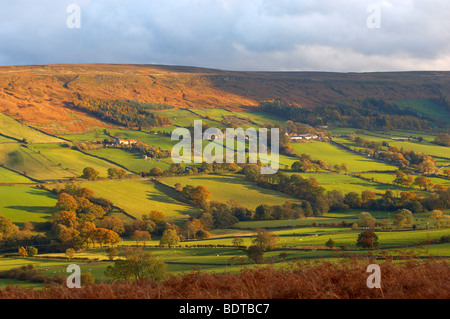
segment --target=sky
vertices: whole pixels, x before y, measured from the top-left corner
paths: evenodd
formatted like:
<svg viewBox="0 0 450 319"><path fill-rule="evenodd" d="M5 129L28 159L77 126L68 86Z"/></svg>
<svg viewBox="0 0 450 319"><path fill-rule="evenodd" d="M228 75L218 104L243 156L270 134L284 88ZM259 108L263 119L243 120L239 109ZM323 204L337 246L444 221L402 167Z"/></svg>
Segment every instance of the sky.
<svg viewBox="0 0 450 319"><path fill-rule="evenodd" d="M0 0L0 65L24 65L66 63L113 63L181 65L245 71L313 71L358 72L427 70L450 70L450 1L446 0L202 0L15 0L8 1Z"/></svg>

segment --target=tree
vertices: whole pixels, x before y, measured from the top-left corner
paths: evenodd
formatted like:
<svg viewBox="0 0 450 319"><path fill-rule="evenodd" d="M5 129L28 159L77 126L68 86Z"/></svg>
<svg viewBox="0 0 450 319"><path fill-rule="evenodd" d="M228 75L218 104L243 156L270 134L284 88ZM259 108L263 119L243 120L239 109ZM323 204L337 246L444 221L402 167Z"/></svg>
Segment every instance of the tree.
<svg viewBox="0 0 450 319"><path fill-rule="evenodd" d="M172 229L166 229L163 234L160 240L160 245L163 246L167 246L170 248L179 244L180 240L179 236L177 234L176 230Z"/></svg>
<svg viewBox="0 0 450 319"><path fill-rule="evenodd" d="M160 176L164 174L163 170L161 168L157 167L153 167L150 171L149 174L152 176Z"/></svg>
<svg viewBox="0 0 450 319"><path fill-rule="evenodd" d="M359 215L358 222L358 226L361 227L368 227L372 229L375 227L376 223L376 219L368 212L363 212Z"/></svg>
<svg viewBox="0 0 450 319"><path fill-rule="evenodd" d="M136 242L138 246L140 242L143 242L144 248L147 240L148 241L151 240L151 236L149 232L147 231L143 231L137 230L132 234L131 238L136 241Z"/></svg>
<svg viewBox="0 0 450 319"><path fill-rule="evenodd" d="M106 254L109 260L113 261L115 257L118 256L118 249L115 247L110 247L106 249Z"/></svg>
<svg viewBox="0 0 450 319"><path fill-rule="evenodd" d="M130 250L126 252L126 260L117 260L113 266L108 266L105 271L105 275L116 280L147 280L160 281L166 278L168 271L167 266L161 258L154 257L151 253L140 250Z"/></svg>
<svg viewBox="0 0 450 319"><path fill-rule="evenodd" d="M74 256L75 254L75 250L72 248L68 248L67 250L66 248L65 255L70 261Z"/></svg>
<svg viewBox="0 0 450 319"><path fill-rule="evenodd" d="M19 232L19 228L15 225L12 222L9 218L2 216L0 216L0 241L3 240L7 240L15 237L18 232Z"/></svg>
<svg viewBox="0 0 450 319"><path fill-rule="evenodd" d="M257 229L254 237L252 240L252 244L256 246L260 246L263 251L269 250L275 248L278 244L279 240L279 236L271 232L267 231L264 229Z"/></svg>
<svg viewBox="0 0 450 319"><path fill-rule="evenodd" d="M58 201L56 205L57 209L61 211L67 211L76 212L78 205L74 197L66 193L62 192L57 196Z"/></svg>
<svg viewBox="0 0 450 319"><path fill-rule="evenodd" d="M36 247L30 246L28 246L26 252L27 250L27 256L29 257L33 257L37 255L38 253L38 249Z"/></svg>
<svg viewBox="0 0 450 319"><path fill-rule="evenodd" d="M125 228L123 223L119 218L115 217L112 217L106 216L97 222L97 226L101 228L105 228L113 231L120 235L121 235L125 232Z"/></svg>
<svg viewBox="0 0 450 319"><path fill-rule="evenodd" d="M202 240L211 238L211 234L208 231L201 229L199 230L195 233L195 238Z"/></svg>
<svg viewBox="0 0 450 319"><path fill-rule="evenodd" d="M437 135L434 141L436 144L446 146L450 146L450 134L446 133L439 133L441 134Z"/></svg>
<svg viewBox="0 0 450 319"><path fill-rule="evenodd" d="M361 195L361 199L363 203L367 203L369 200L373 200L376 199L376 193L371 191L362 191Z"/></svg>
<svg viewBox="0 0 450 319"><path fill-rule="evenodd" d="M393 184L397 185L398 186L403 186L407 187L411 186L414 180L414 178L410 175L408 175L401 171L397 171L395 174L395 178L393 182Z"/></svg>
<svg viewBox="0 0 450 319"><path fill-rule="evenodd" d="M100 244L100 246L107 245L113 245L117 244L120 240L120 236L118 234L111 230L103 228L95 228L91 233L91 239L94 243L96 242Z"/></svg>
<svg viewBox="0 0 450 319"><path fill-rule="evenodd" d="M450 177L450 169L448 168L443 170L443 174L444 174L448 177Z"/></svg>
<svg viewBox="0 0 450 319"><path fill-rule="evenodd" d="M420 186L419 187L420 189L424 188L427 189L433 185L433 184L432 180L424 176L417 176L414 181L414 185Z"/></svg>
<svg viewBox="0 0 450 319"><path fill-rule="evenodd" d="M378 236L372 231L366 231L359 234L357 240L356 246L362 248L364 248L373 249L378 247Z"/></svg>
<svg viewBox="0 0 450 319"><path fill-rule="evenodd" d="M126 177L127 173L124 169L118 168L110 168L107 170L108 178L111 179L120 179Z"/></svg>
<svg viewBox="0 0 450 319"><path fill-rule="evenodd" d="M100 174L100 173L93 168L91 167L86 167L85 169L84 167L82 178L90 180L97 180Z"/></svg>
<svg viewBox="0 0 450 319"><path fill-rule="evenodd" d="M233 239L232 242L233 246L234 246L238 247L243 245L244 240L242 238L238 237L237 237Z"/></svg>
<svg viewBox="0 0 450 319"><path fill-rule="evenodd" d="M397 226L398 227L402 227L406 225L408 225L412 223L414 219L413 218L412 212L407 209L401 209L394 215L393 220L393 224Z"/></svg>
<svg viewBox="0 0 450 319"><path fill-rule="evenodd" d="M200 185L195 188L194 189L191 194L191 198L196 204L201 205L207 201L208 200L209 200L212 194L207 188L201 185Z"/></svg>
<svg viewBox="0 0 450 319"><path fill-rule="evenodd" d="M249 246L246 253L248 258L254 262L255 263L259 263L261 260L263 256L264 250L261 246L256 245L253 245Z"/></svg>
<svg viewBox="0 0 450 319"><path fill-rule="evenodd" d="M340 167L340 169L346 173L347 175L349 168L349 164L347 163L342 163Z"/></svg>
<svg viewBox="0 0 450 319"><path fill-rule="evenodd" d="M27 250L23 247L19 247L18 252L19 255L23 257L26 257L27 255Z"/></svg>
<svg viewBox="0 0 450 319"><path fill-rule="evenodd" d="M59 225L62 225L68 228L73 228L77 227L79 223L79 219L77 217L75 212L71 211L59 211L52 216L52 220L54 229Z"/></svg>
<svg viewBox="0 0 450 319"><path fill-rule="evenodd" d="M329 238L329 239L325 244L325 246L331 249L335 247L336 245L336 244L333 239Z"/></svg>

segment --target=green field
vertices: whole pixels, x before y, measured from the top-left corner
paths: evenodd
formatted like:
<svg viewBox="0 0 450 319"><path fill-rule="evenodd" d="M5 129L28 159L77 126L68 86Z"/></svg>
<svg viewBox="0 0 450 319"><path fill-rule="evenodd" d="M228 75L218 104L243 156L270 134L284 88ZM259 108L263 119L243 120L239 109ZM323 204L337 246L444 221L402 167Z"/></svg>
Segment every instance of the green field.
<svg viewBox="0 0 450 319"><path fill-rule="evenodd" d="M339 164L345 163L349 164L349 172L354 172L373 171L377 170L382 171L390 171L398 169L394 166L388 165L347 151L329 143L323 142L304 142L302 143L293 143L292 147L297 154L303 154L303 153L311 155L314 159L320 159L326 162L327 164L332 166L336 164L341 165Z"/></svg>
<svg viewBox="0 0 450 319"><path fill-rule="evenodd" d="M105 139L110 139L111 137L105 134L103 130L98 129L100 130L93 132L89 132L81 134L73 134L60 136L63 138L74 142L81 141L101 141Z"/></svg>
<svg viewBox="0 0 450 319"><path fill-rule="evenodd" d="M26 125L20 123L14 119L4 114L0 113L0 133L5 135L16 139L21 140L25 138L29 143L55 143L62 142L62 140L45 134Z"/></svg>
<svg viewBox="0 0 450 319"><path fill-rule="evenodd" d="M395 104L403 108L408 108L413 110L419 113L427 116L433 119L439 119L448 123L450 123L450 114L445 109L445 108L438 105L431 101L427 100L397 100L399 101L394 101L394 105Z"/></svg>
<svg viewBox="0 0 450 319"><path fill-rule="evenodd" d="M49 219L55 211L56 200L56 196L49 192L36 187L14 186L0 186L0 215L11 219L13 223L22 224L27 221L30 222L44 222L49 220Z"/></svg>
<svg viewBox="0 0 450 319"><path fill-rule="evenodd" d="M63 147L60 145L35 144L29 147L44 156L59 167L73 174L78 176L82 175L83 169L90 166L100 172L100 176L106 177L108 168L118 168L118 166L92 156L87 155L79 151L67 147Z"/></svg>
<svg viewBox="0 0 450 319"><path fill-rule="evenodd" d="M298 202L299 200L290 196L278 192L265 189L255 186L246 180L243 176L230 174L226 174L224 175L203 175L180 177L171 177L163 178L163 181L167 184L172 186L179 182L183 186L190 185L195 186L202 185L212 192L211 200L217 201L225 203L232 199L239 204L250 209L254 209L261 204L274 205L282 205L287 201L294 202Z"/></svg>
<svg viewBox="0 0 450 319"><path fill-rule="evenodd" d="M3 167L0 167L0 183L34 183L30 179L17 173L11 171Z"/></svg>
<svg viewBox="0 0 450 319"><path fill-rule="evenodd" d="M146 172L150 171L154 167L159 167L164 170L168 169L170 167L171 159L145 159L140 155L131 153L121 149L113 148L102 148L100 149L88 151L88 153L99 157L107 159L122 166L127 168L129 171L137 173L142 172Z"/></svg>
<svg viewBox="0 0 450 319"><path fill-rule="evenodd" d="M313 178L323 187L328 191L335 190L339 190L344 193L353 192L361 193L362 190L368 190L379 194L383 193L387 190L393 188L393 186L380 184L374 182L368 181L349 175L342 174L312 173L295 173L299 174L305 178ZM402 190L406 190L409 188L401 187L396 187L396 189ZM365 176L378 175L376 174L362 174ZM384 176L394 176L387 174L381 174Z"/></svg>
<svg viewBox="0 0 450 319"><path fill-rule="evenodd" d="M378 180L385 183L389 183L392 184L392 183L395 178L396 177L390 174L374 173L366 173L361 175L364 177L369 178L373 178L374 180ZM426 176L428 178L432 180L434 184L441 184L445 186L450 186L450 180L443 178ZM418 187L414 185L414 188L418 189ZM416 175L412 175L415 179ZM397 186L394 187L398 188Z"/></svg>
<svg viewBox="0 0 450 319"><path fill-rule="evenodd" d="M110 133L113 136L120 136L126 139L133 139L137 141L142 142L150 146L154 146L161 149L171 150L178 141L172 141L170 137L153 134L141 131L129 130L111 130ZM156 132L159 128L155 128Z"/></svg>
<svg viewBox="0 0 450 319"><path fill-rule="evenodd" d="M0 162L6 167L12 170L23 173L32 178L39 180L51 180L68 178L76 175L72 172L68 171L61 167L56 163L50 160L42 154L30 148L22 146L18 143L8 144L0 144Z"/></svg>
<svg viewBox="0 0 450 319"><path fill-rule="evenodd" d="M187 219L192 214L199 213L199 210L191 206L176 199L175 191L165 186L159 185L149 181L125 181L94 182L92 183L85 183L82 185L93 190L97 196L106 198L110 200L117 206L123 209L129 214L137 218L153 210L162 211L167 218L173 219L178 221Z"/></svg>

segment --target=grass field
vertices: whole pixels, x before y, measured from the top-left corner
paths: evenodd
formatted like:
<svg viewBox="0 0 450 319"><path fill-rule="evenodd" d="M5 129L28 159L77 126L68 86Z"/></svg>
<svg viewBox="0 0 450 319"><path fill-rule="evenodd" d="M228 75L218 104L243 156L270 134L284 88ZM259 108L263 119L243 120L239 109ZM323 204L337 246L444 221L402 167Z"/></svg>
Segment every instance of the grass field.
<svg viewBox="0 0 450 319"><path fill-rule="evenodd" d="M110 139L110 136L106 135L103 130L100 129L94 132L90 132L79 134L63 135L62 138L75 142L80 141L100 141L106 139Z"/></svg>
<svg viewBox="0 0 450 319"><path fill-rule="evenodd" d="M78 176L82 175L83 169L90 166L100 172L100 176L106 177L108 168L118 168L118 166L92 156L90 156L76 150L56 144L36 144L29 147L44 156L59 167Z"/></svg>
<svg viewBox="0 0 450 319"><path fill-rule="evenodd" d="M32 178L39 180L50 180L61 179L75 176L74 173L63 169L43 155L29 148L24 147L17 143L11 144L0 144L0 162L6 167L18 172L24 173Z"/></svg>
<svg viewBox="0 0 450 319"><path fill-rule="evenodd" d="M123 209L129 214L137 218L150 211L155 210L163 212L166 217L177 221L186 219L192 214L199 213L199 210L192 207L191 206L176 199L175 191L168 188L149 181L125 181L96 182L90 183L85 183L82 185L93 190L97 196L106 198L112 201L114 205Z"/></svg>
<svg viewBox="0 0 450 319"><path fill-rule="evenodd" d="M0 167L0 183L34 183L30 179L17 173L11 171L3 167Z"/></svg>
<svg viewBox="0 0 450 319"><path fill-rule="evenodd" d="M43 222L48 220L55 211L56 198L52 193L35 187L17 186L0 186L0 215L11 219L12 222L20 225L27 221L30 222Z"/></svg>
<svg viewBox="0 0 450 319"><path fill-rule="evenodd" d="M171 159L156 159L152 160L148 159L143 159L141 155L131 153L121 149L111 148L102 148L100 149L88 151L88 153L99 157L107 159L121 165L131 171L136 173L143 172L148 172L151 168L155 167L159 167L164 170L168 169L170 167Z"/></svg>
<svg viewBox="0 0 450 319"><path fill-rule="evenodd" d="M303 153L311 155L313 158L320 159L326 162L327 164L332 166L336 164L341 165L339 164L345 163L349 164L349 172L375 171L376 170L381 171L396 170L396 167L379 162L370 159L347 151L329 143L323 142L306 142L302 143L293 143L292 147L297 154L303 154Z"/></svg>
<svg viewBox="0 0 450 319"><path fill-rule="evenodd" d="M389 183L392 184L392 183L395 178L392 174L372 173L366 173L361 175L364 177L369 178L374 178L374 180L378 180L385 183ZM446 186L450 186L450 180L444 179L446 178L430 177L428 176L426 177L432 180L434 184L441 184ZM414 185L414 188L418 189L418 187ZM416 175L412 175L415 179ZM394 187L398 188L397 186Z"/></svg>
<svg viewBox="0 0 450 319"><path fill-rule="evenodd" d="M254 209L261 204L276 205L282 205L287 201L298 202L299 200L287 195L277 192L257 187L248 182L243 176L231 174L227 174L223 175L204 175L180 177L171 177L163 178L163 181L167 184L172 186L179 182L183 186L190 185L195 186L202 185L212 192L211 200L213 200L225 203L232 199L236 201L239 204L250 209Z"/></svg>
<svg viewBox="0 0 450 319"><path fill-rule="evenodd" d="M21 140L25 138L29 143L55 143L62 142L62 140L45 134L38 131L18 122L14 119L4 114L0 113L0 133L12 137L16 139Z"/></svg>
<svg viewBox="0 0 450 319"><path fill-rule="evenodd" d="M361 193L362 190L368 190L379 194L383 193L387 190L393 188L393 186L381 184L369 181L364 180L350 175L340 174L328 174L320 173L316 174L312 173L295 173L299 174L305 178L313 178L323 187L328 191L335 190L339 190L344 193L353 192ZM401 190L409 190L408 188L395 186L395 188ZM378 175L376 174L362 174L365 176ZM388 174L383 174L383 176L393 176Z"/></svg>
<svg viewBox="0 0 450 319"><path fill-rule="evenodd" d="M153 134L141 131L131 130L110 130L110 134L113 136L121 136L126 139L133 139L151 146L152 145L158 148L162 149L171 150L178 141L172 141L170 137ZM160 128L155 128L156 132Z"/></svg>
<svg viewBox="0 0 450 319"><path fill-rule="evenodd" d="M450 123L450 114L445 109L445 108L438 105L431 101L427 100L397 100L399 101L394 101L394 105L395 104L403 108L408 108L434 119L439 119L448 123Z"/></svg>

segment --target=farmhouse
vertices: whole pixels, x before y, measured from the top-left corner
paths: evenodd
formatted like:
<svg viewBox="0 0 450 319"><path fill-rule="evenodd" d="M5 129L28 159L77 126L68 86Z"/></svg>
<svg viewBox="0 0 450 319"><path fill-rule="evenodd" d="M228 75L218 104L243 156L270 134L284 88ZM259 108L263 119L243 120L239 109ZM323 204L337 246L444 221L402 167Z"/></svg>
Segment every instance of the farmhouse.
<svg viewBox="0 0 450 319"><path fill-rule="evenodd" d="M292 139L290 140L314 140L319 138L320 137L316 134L299 134L291 133L287 135Z"/></svg>
<svg viewBox="0 0 450 319"><path fill-rule="evenodd" d="M137 143L137 141L135 140L129 140L121 138L115 138L114 142L117 146L117 144L122 145L132 145Z"/></svg>

